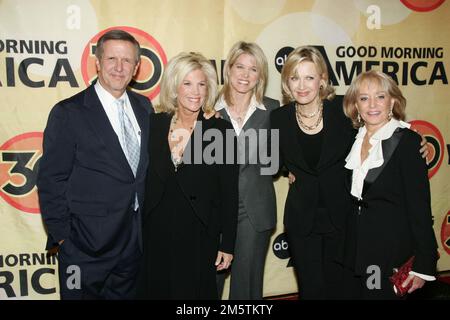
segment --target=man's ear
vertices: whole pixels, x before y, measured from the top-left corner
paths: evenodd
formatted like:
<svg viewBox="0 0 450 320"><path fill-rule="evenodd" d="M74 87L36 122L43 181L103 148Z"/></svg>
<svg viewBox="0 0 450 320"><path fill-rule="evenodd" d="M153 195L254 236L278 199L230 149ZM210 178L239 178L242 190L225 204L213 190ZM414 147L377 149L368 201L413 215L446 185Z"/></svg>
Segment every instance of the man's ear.
<svg viewBox="0 0 450 320"><path fill-rule="evenodd" d="M139 60L134 68L133 77L136 75L139 69L140 65L140 61Z"/></svg>

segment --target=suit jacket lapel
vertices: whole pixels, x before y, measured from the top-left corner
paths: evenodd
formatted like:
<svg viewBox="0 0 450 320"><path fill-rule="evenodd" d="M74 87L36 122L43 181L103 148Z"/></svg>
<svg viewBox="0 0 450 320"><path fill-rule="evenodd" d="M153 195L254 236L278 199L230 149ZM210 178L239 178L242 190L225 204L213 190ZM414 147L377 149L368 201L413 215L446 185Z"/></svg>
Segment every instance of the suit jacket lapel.
<svg viewBox="0 0 450 320"><path fill-rule="evenodd" d="M266 111L268 110L262 110L258 108L256 108L256 109L250 117L245 124L242 129L244 131L250 128L259 128L261 127L261 123L263 122L265 118L264 116Z"/></svg>
<svg viewBox="0 0 450 320"><path fill-rule="evenodd" d="M132 94L128 93L129 100L137 121L140 128L140 136L141 140L140 151L140 159L137 171L136 176L143 174L147 166L148 160L148 153L147 151L149 131L149 117L148 112L144 109L136 98Z"/></svg>
<svg viewBox="0 0 450 320"><path fill-rule="evenodd" d="M260 123L264 121L264 112L269 112L266 110L262 110L257 108L247 121L241 131L241 133L246 130L250 128L259 128L261 127ZM222 108L219 112L224 120L229 121L231 124L231 120L228 114L225 109L226 108Z"/></svg>
<svg viewBox="0 0 450 320"><path fill-rule="evenodd" d="M150 163L151 166L154 166L157 176L159 176L162 182L165 183L168 174L170 170L174 170L173 164L171 162L170 154L170 150L168 142L168 138L170 126L172 115L167 114L166 116L162 117L160 122L155 121L153 123L156 127L151 129L151 133L150 140L151 141L149 153L151 157L150 161L154 161L154 164ZM162 154L162 156L158 156L157 154Z"/></svg>
<svg viewBox="0 0 450 320"><path fill-rule="evenodd" d="M345 187L349 194L351 193L352 178L353 172L353 171L346 168L345 169L345 178L344 176Z"/></svg>
<svg viewBox="0 0 450 320"><path fill-rule="evenodd" d="M364 197L370 188L375 182L391 158L393 154L397 147L400 140L403 135L405 129L397 128L393 134L390 138L382 141L383 157L384 161L382 165L379 167L369 170L364 181L363 191L361 196Z"/></svg>
<svg viewBox="0 0 450 320"><path fill-rule="evenodd" d="M258 152L261 147L259 142L260 136L259 128L261 128L263 123L265 119L265 112L269 112L257 108L251 116L247 121L243 127L237 140L239 147L238 152L244 152L245 157L244 162L240 164L240 172L247 168L250 163L250 159L258 161L259 156ZM256 145L251 145L248 143L248 139L245 139L245 132L250 129L256 130L256 137L258 140ZM254 137L253 132L248 136Z"/></svg>
<svg viewBox="0 0 450 320"><path fill-rule="evenodd" d="M84 105L88 113L85 120L87 121L100 140L110 152L112 161L118 161L121 167L128 168L129 174L133 175L133 174L121 146L117 135L114 130L104 109L96 93L93 84L88 89L85 96Z"/></svg>
<svg viewBox="0 0 450 320"><path fill-rule="evenodd" d="M340 151L343 142L339 139L344 133L342 132L342 128L334 118L333 120L333 114L331 108L334 107L330 105L328 100L325 100L323 107L323 137L321 149L321 153L317 167L317 170L320 171L326 166L327 166L330 160L332 160L336 153Z"/></svg>
<svg viewBox="0 0 450 320"><path fill-rule="evenodd" d="M219 110L219 112L223 119L231 123L231 120L226 110L224 109L226 108L221 108L223 109Z"/></svg>
<svg viewBox="0 0 450 320"><path fill-rule="evenodd" d="M166 182L169 174L173 174L174 169L171 165L170 152L168 142L168 136L171 118L171 115L167 114L150 115L151 120L149 126L149 142L148 146L149 162L149 170L148 175L152 179L146 190L146 214L148 214L159 202L164 193Z"/></svg>

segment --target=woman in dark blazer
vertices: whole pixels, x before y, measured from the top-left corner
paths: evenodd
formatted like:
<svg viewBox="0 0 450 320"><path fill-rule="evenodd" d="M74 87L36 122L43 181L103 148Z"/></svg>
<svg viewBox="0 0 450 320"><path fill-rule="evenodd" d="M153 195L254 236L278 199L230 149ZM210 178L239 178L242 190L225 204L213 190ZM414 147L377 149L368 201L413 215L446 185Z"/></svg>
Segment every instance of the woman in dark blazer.
<svg viewBox="0 0 450 320"><path fill-rule="evenodd" d="M352 210L348 221L343 259L344 263L352 272L345 286L353 290L353 298L368 299L397 299L393 286L389 281L393 268L400 268L411 256L415 257L409 276L403 284L406 288L410 284L409 293L423 286L426 281L432 281L436 270L437 246L432 226L429 183L426 164L417 151L421 140L420 136L409 129L409 124L404 124L406 101L396 83L386 74L373 70L359 75L349 88L344 100L345 113L359 130L345 166L349 171L348 185L353 201Z"/></svg>
<svg viewBox="0 0 450 320"><path fill-rule="evenodd" d="M274 111L271 116L272 128L279 130L280 161L296 179L290 186L285 205L284 222L293 264L296 273L300 299L332 299L341 297L342 267L335 261L338 251L338 245L343 234L344 218L350 207L350 199L344 188L344 160L350 148L355 132L350 122L343 113L342 100L335 96L334 88L330 86L326 64L320 52L312 47L299 47L289 55L284 65L281 76L284 99L288 104Z"/></svg>
<svg viewBox="0 0 450 320"><path fill-rule="evenodd" d="M200 54L190 53L180 53L168 63L162 80L160 99L160 109L164 112L150 116L149 161L145 201L145 213L143 224L144 257L141 272L139 296L144 299L217 299L216 271L229 268L233 255L236 231L238 202L238 167L234 158L227 162L224 158L227 153L234 153L235 141L225 141L232 136L226 134L227 129L232 131L231 125L224 120L215 118L206 119L203 114L212 112L216 93L216 74L210 62ZM212 140L204 137L205 134L214 137Z"/></svg>
<svg viewBox="0 0 450 320"><path fill-rule="evenodd" d="M237 234L234 258L231 270L231 277L229 299L238 300L259 300L263 298L263 279L265 262L271 235L276 224L276 200L272 176L279 167L274 163L262 163L260 155L266 156L271 147L268 135L270 128L270 112L279 107L279 101L264 97L268 71L267 60L261 48L255 43L250 43L239 41L230 50L224 68L224 85L215 107L224 119L231 122L238 138L238 148L240 169L239 176L239 206ZM219 296L221 296L225 278L228 272L219 272L218 277ZM251 141L245 137L252 137L258 141Z"/></svg>

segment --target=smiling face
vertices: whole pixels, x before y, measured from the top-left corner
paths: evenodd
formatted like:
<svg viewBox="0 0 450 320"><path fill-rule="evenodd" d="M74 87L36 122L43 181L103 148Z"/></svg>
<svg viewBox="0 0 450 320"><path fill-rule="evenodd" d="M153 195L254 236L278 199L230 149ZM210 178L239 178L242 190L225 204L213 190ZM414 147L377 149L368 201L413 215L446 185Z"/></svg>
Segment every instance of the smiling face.
<svg viewBox="0 0 450 320"><path fill-rule="evenodd" d="M203 104L205 100L207 93L207 79L203 71L199 69L197 69L188 73L183 80L179 86L177 92L177 101L178 109L183 112L187 112L194 113L199 111Z"/></svg>
<svg viewBox="0 0 450 320"><path fill-rule="evenodd" d="M389 114L393 107L395 101L381 85L376 81L363 81L358 92L356 106L361 117L368 129L376 130L380 128L389 121Z"/></svg>
<svg viewBox="0 0 450 320"><path fill-rule="evenodd" d="M244 94L251 92L253 92L253 90L257 84L259 79L259 72L257 66L257 62L254 56L250 54L244 53L239 56L231 67L229 73L229 79L231 86L231 88L239 93Z"/></svg>
<svg viewBox="0 0 450 320"><path fill-rule="evenodd" d="M306 106L318 104L320 99L320 87L324 82L316 67L314 63L310 61L302 61L294 68L293 73L288 80L288 87L291 94L298 104Z"/></svg>
<svg viewBox="0 0 450 320"><path fill-rule="evenodd" d="M123 94L133 77L137 72L139 66L139 62L136 62L136 48L131 42L122 40L107 40L103 45L103 52L101 58L96 60L96 64L98 76L98 80L104 89L116 98L118 98Z"/></svg>

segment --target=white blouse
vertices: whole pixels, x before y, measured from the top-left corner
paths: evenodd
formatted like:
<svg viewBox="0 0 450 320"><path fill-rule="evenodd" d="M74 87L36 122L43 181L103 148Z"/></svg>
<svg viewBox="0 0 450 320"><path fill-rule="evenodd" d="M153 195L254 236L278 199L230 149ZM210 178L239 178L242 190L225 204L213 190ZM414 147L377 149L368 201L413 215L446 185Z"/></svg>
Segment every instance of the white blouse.
<svg viewBox="0 0 450 320"><path fill-rule="evenodd" d="M257 102L256 99L255 95L253 95L250 101L249 107L246 114L241 128L239 125L237 121L230 115L229 108L223 96L224 95L221 95L218 100L215 106L215 110L218 111L225 109L227 113L230 118L232 125L237 135L239 135L242 129L245 125L245 124L251 116L256 110L257 109L266 110L266 107L262 104Z"/></svg>
<svg viewBox="0 0 450 320"><path fill-rule="evenodd" d="M346 159L346 163L345 167L353 171L351 191L351 194L361 200L361 198L364 181L369 170L375 168L382 166L384 162L382 146L382 141L389 139L397 128L409 128L411 124L394 119L392 119L382 127L370 138L369 142L371 146L368 157L361 164L361 151L364 138L367 132L365 126L360 128L356 137L355 141L349 154Z"/></svg>
<svg viewBox="0 0 450 320"><path fill-rule="evenodd" d="M370 138L369 142L371 146L368 157L361 164L361 151L364 138L367 132L366 127L361 127L359 130L354 143L350 152L346 159L346 163L345 167L348 169L353 170L351 192L352 195L359 199L363 199L361 197L364 184L364 180L369 170L383 165L384 161L382 146L382 141L389 139L397 128L410 128L410 124L394 119L392 119L382 127ZM411 271L409 273L428 281L433 281L437 279L434 276L426 275Z"/></svg>

